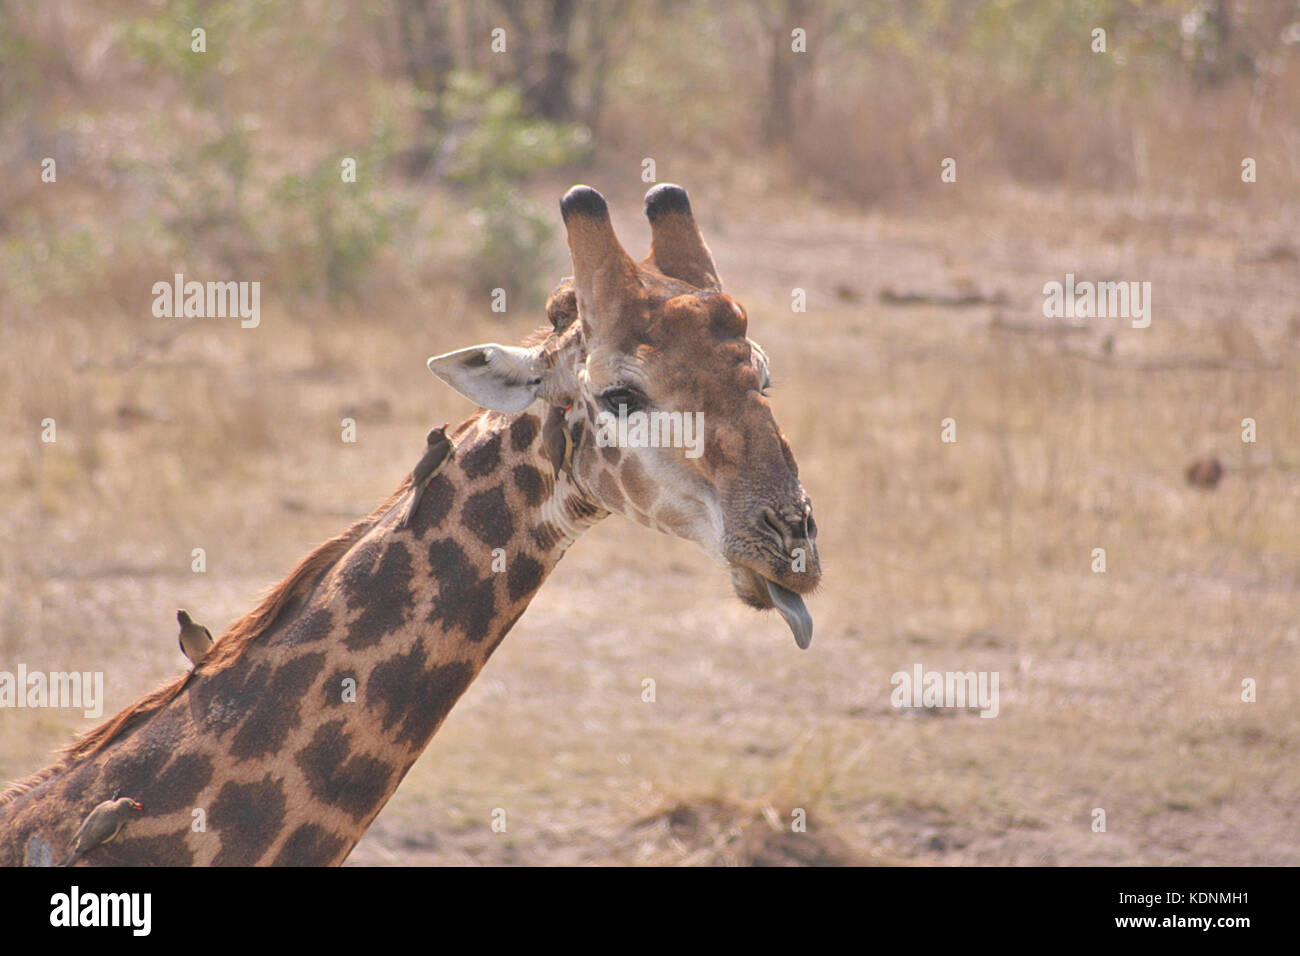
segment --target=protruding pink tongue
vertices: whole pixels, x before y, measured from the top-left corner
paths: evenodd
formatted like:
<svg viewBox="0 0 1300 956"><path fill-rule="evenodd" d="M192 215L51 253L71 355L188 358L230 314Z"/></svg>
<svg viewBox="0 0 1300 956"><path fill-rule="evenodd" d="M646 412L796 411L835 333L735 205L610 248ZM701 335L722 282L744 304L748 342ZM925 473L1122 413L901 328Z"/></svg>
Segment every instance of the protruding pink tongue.
<svg viewBox="0 0 1300 956"><path fill-rule="evenodd" d="M801 596L773 581L765 578L765 582L769 596L793 633L797 646L801 649L807 649L812 641L813 621Z"/></svg>

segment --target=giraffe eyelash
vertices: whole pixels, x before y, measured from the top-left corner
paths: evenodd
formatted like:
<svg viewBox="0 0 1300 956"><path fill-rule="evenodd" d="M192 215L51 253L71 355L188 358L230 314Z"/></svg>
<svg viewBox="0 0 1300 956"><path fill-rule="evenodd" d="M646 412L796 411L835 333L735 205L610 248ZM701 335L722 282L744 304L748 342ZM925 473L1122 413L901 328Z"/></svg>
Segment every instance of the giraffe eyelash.
<svg viewBox="0 0 1300 956"><path fill-rule="evenodd" d="M617 413L620 406L626 406L629 413L648 406L648 399L638 388L627 386L613 386L600 393L599 397L602 404L610 410Z"/></svg>

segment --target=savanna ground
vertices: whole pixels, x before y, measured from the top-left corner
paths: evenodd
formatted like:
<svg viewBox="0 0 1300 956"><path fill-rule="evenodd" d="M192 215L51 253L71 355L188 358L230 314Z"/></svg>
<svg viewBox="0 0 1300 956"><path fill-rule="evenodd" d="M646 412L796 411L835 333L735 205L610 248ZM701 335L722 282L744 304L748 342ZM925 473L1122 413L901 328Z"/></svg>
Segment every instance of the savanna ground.
<svg viewBox="0 0 1300 956"><path fill-rule="evenodd" d="M817 625L811 650L800 653L780 619L739 606L723 573L692 546L611 517L574 545L350 858L351 864L571 864L785 862L1173 865L1300 864L1300 714L1294 690L1300 682L1300 258L1297 193L1244 185L1182 195L960 174L957 183L856 204L786 184L784 165L688 152L659 164L659 178L686 185L723 277L773 361L773 403L816 509L825 582L809 604ZM545 320L532 304L497 315L466 277L439 272L484 225L456 199L417 181L389 186L417 208L411 233L437 239L383 248L369 266L386 280L339 299L292 295L275 285L284 268L233 273L263 282L261 325L152 318L149 285L182 270L206 280L231 272L140 252L153 240L97 228L79 246L54 229L12 229L6 248L0 534L0 669L104 670L106 717L181 669L173 612L184 606L218 633L307 552L391 492L420 455L426 430L470 410L423 367L426 356L483 341L517 341ZM649 239L640 211L642 151L631 147L521 179L517 192L558 221L557 198L575 180L606 192L623 245L640 258ZM1042 285L1065 278L1151 281L1151 324L1044 319ZM1000 714L891 708L891 674L919 663L929 670L999 672ZM0 779L23 777L90 723L73 710L0 710ZM36 221L107 208L94 189L61 174L59 199L34 199ZM100 115L99 150L129 154L143 127L138 103ZM540 240L545 265L517 300L540 297L567 271L561 231ZM1210 454L1226 469L1215 490L1188 485L1185 467ZM808 811L808 835L787 834L793 808ZM358 442L340 442L341 418L357 420ZM58 442L38 440L44 417L58 421ZM206 549L207 573L190 572L192 548ZM508 833L491 831L493 808L508 811ZM1242 418L1255 419L1259 441L1242 443ZM944 295L970 293L983 302L944 306ZM793 288L807 291L807 312L791 311ZM957 442L940 441L944 418L956 420ZM924 300L904 306L881 294L912 292ZM1093 548L1106 549L1106 573L1093 572ZM1106 833L1093 832L1093 808L1106 809ZM644 678L656 680L656 702L641 701ZM1257 701L1242 702L1243 679L1255 680ZM283 126L275 145L305 137Z"/></svg>

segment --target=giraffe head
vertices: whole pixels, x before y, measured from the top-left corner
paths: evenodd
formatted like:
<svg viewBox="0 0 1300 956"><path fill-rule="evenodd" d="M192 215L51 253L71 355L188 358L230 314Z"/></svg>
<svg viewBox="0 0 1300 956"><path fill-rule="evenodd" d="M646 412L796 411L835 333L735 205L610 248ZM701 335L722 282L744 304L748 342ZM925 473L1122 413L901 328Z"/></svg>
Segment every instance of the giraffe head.
<svg viewBox="0 0 1300 956"><path fill-rule="evenodd" d="M812 621L801 596L815 589L821 575L810 501L799 480L796 460L771 411L767 356L747 335L747 315L739 303L722 291L716 266L694 220L686 190L663 183L644 197L653 238L649 255L638 264L624 250L614 232L604 197L586 185L573 187L560 202L574 271L552 294L547 309L553 327L544 341L528 347L481 345L430 358L430 371L479 404L501 412L519 412L540 400L546 406L544 431L557 475L562 471L590 505L694 542L729 571L736 594L751 607L779 610L802 648L811 641Z"/></svg>

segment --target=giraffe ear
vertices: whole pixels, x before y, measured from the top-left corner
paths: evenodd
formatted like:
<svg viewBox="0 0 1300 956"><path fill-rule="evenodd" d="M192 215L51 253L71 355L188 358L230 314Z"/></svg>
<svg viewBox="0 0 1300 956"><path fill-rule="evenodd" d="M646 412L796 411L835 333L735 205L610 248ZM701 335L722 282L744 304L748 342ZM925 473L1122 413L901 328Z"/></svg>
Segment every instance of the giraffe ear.
<svg viewBox="0 0 1300 956"><path fill-rule="evenodd" d="M427 364L431 372L460 393L485 408L504 413L514 413L524 410L536 400L545 372L542 349L486 344L455 351L429 358Z"/></svg>

